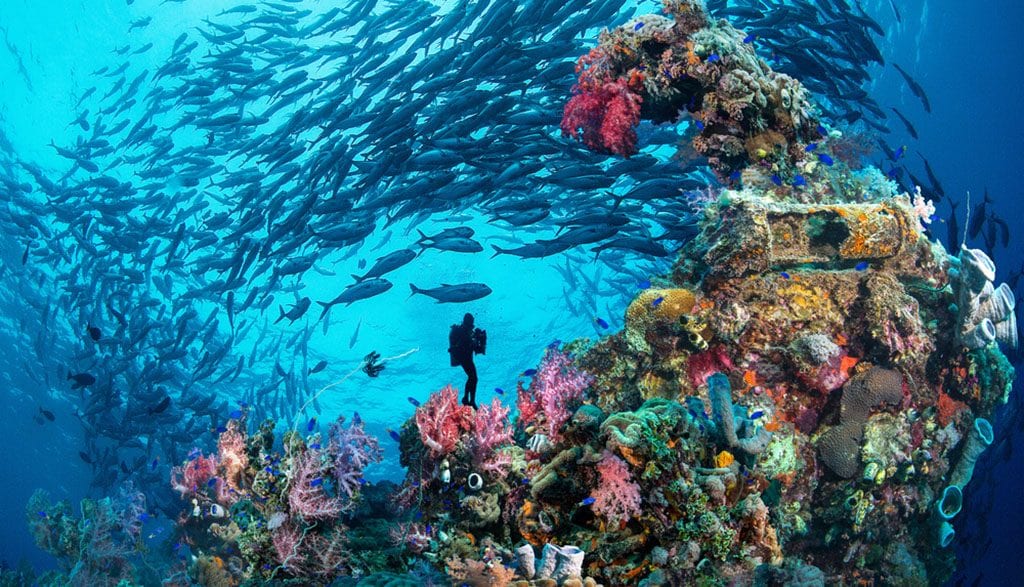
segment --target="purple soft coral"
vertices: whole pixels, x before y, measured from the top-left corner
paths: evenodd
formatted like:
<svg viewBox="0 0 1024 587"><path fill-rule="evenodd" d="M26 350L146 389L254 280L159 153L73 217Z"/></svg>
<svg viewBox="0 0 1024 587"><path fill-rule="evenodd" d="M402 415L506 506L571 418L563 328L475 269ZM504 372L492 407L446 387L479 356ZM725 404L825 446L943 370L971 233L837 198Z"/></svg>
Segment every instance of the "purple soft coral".
<svg viewBox="0 0 1024 587"><path fill-rule="evenodd" d="M333 466L333 475L337 484L339 495L343 492L349 499L357 492L363 480L363 472L368 465L382 461L383 452L376 438L367 434L361 421L354 420L348 426L344 426L345 418L340 416L329 428L328 452Z"/></svg>
<svg viewBox="0 0 1024 587"><path fill-rule="evenodd" d="M534 421L538 414L543 414L545 424L544 429L551 442L559 441L561 428L570 418L575 405L583 398L584 392L593 381L593 377L576 368L568 354L553 349L545 355L529 389L520 388L517 404L520 415L520 426L524 427Z"/></svg>

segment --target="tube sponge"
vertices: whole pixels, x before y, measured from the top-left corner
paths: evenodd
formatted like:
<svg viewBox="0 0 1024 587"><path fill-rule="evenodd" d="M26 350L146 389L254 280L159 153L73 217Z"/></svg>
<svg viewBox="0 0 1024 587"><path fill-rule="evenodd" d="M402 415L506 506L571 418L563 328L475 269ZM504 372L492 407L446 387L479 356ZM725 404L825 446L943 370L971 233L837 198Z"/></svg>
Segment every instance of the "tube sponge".
<svg viewBox="0 0 1024 587"><path fill-rule="evenodd" d="M955 535L955 531L952 525L947 521L943 521L939 526L937 540L940 547L945 548L951 544Z"/></svg>
<svg viewBox="0 0 1024 587"><path fill-rule="evenodd" d="M963 497L961 489L957 486L953 485L949 485L944 490L941 497L936 504L936 511L942 520L949 520L955 517L961 511L963 503Z"/></svg>
<svg viewBox="0 0 1024 587"><path fill-rule="evenodd" d="M840 423L820 436L817 445L821 460L837 475L843 478L850 478L857 475L859 467L860 449L866 423L872 409L884 404L899 404L902 400L902 390L903 378L899 372L874 366L868 371L858 374L844 385L840 409Z"/></svg>
<svg viewBox="0 0 1024 587"><path fill-rule="evenodd" d="M959 263L958 286L958 340L970 350L980 349L995 340L1015 349L1018 344L1016 318L1014 314L1015 300L1012 289L1005 282L998 287L994 287L995 265L991 258L981 250L962 247L958 259Z"/></svg>
<svg viewBox="0 0 1024 587"><path fill-rule="evenodd" d="M771 439L771 434L763 428L758 428L752 437L739 438L736 428L736 418L734 413L731 395L731 385L727 377L720 372L716 372L707 379L708 390L713 417L729 447L753 455L757 455L764 451ZM741 418L744 430L752 428L747 419Z"/></svg>
<svg viewBox="0 0 1024 587"><path fill-rule="evenodd" d="M964 442L964 447L960 459L950 477L950 485L962 489L970 480L973 475L975 464L980 455L994 441L994 433L991 425L987 419L978 417L974 420L974 424L970 430Z"/></svg>

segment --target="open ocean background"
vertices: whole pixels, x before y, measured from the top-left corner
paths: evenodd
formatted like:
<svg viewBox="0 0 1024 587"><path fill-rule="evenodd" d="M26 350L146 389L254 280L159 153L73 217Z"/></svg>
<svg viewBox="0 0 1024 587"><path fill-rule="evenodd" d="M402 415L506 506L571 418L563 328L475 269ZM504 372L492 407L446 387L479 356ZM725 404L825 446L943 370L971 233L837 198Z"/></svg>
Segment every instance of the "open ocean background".
<svg viewBox="0 0 1024 587"><path fill-rule="evenodd" d="M370 469L369 479L401 479L396 447L385 430L399 427L414 411L406 397L424 398L447 383L463 386L462 371L448 367L447 328L469 310L489 333L488 354L477 359L480 381L477 403L490 402L498 387L514 392L517 373L534 364L549 342L601 335L596 317L619 329L628 298L601 284L617 277L606 266L588 263L586 251L525 260L506 255L490 258L490 243L507 244L494 238L551 236L492 224L478 210L465 210L451 223L444 212L415 227L429 234L453 225L473 225L486 251L474 254L429 251L389 276L395 287L379 296L332 310L328 329L313 323L320 309L316 305L295 325L271 327L268 344L281 334L284 346L310 321L309 361L328 360L328 369L309 377L314 390L343 378L373 349L387 357L419 350L390 364L379 379L355 375L322 395L322 422L357 410L387 449L385 462ZM888 1L869 0L863 7L886 29L885 39L875 38L888 65L872 65L868 94L884 107L896 106L912 120L921 138L913 140L894 116L885 142L908 145L907 164L922 177L919 152L927 158L945 188L948 200L939 204L935 233L945 239L950 199L960 201L958 215L962 227L968 190L977 205L986 189L993 200L988 209L1010 223L1011 246L995 250L999 282L1024 264L1020 242L1024 211L1021 177L1024 148L1024 4L1009 0L995 0L978 6L952 0L898 2L903 22L897 24ZM153 45L151 50L131 58L133 71L160 69L179 34L193 31L239 3L234 0L187 0L181 3L114 0L6 0L0 4L0 23L8 48L0 47L0 129L9 139L18 157L59 174L67 165L48 144L68 145L78 135L76 101L88 87L104 94L115 78L96 78L91 72L123 62L115 47ZM83 447L83 430L74 414L82 399L63 379L81 345L85 326L65 319L51 323L55 342L45 348L48 364L35 370L38 355L31 345L40 327L40 310L62 293L14 281L26 243L17 234L0 233L0 259L7 268L0 283L0 368L0 418L3 442L0 458L0 558L13 566L24 557L41 570L53 562L34 546L25 521L25 505L34 488L47 488L57 500L96 495L91 467L76 456ZM965 585L1021 585L1020 550L1024 520L1020 486L1024 479L1023 418L1011 414L1022 405L1018 363L1018 384L996 425L996 442L980 461L974 482L965 490L965 511L956 521L962 580ZM336 275L305 272L302 294L316 300L330 300L349 284L348 274L361 272L358 262L416 242L417 234L405 219L366 238L361 249L348 257L335 251L316 265ZM424 287L463 282L485 282L494 293L471 303L439 305L425 296L409 297L409 283ZM906 68L927 90L933 109L928 115L890 64L894 61ZM263 316L254 308L234 319L277 319L278 305L294 303L294 294L281 292ZM568 264L597 288L566 292L561 270ZM319 12L347 4L342 0L306 0L293 5ZM217 395L236 407L245 389L222 383ZM259 384L273 366L273 359L261 369L246 370L238 381ZM55 421L41 426L32 420L41 405L54 412ZM636 269L646 275L669 266L670 257ZM126 33L132 21L151 16L150 25ZM640 12L656 12L659 3L639 2ZM132 172L124 166L109 172L128 179ZM48 369L50 386L33 375ZM214 307L196 304L203 318ZM387 237L391 241L376 252L369 251ZM165 481L169 464L156 465ZM0 192L0 205L5 205L10 195ZM557 137L557 122L546 130ZM14 47L26 69L20 71Z"/></svg>

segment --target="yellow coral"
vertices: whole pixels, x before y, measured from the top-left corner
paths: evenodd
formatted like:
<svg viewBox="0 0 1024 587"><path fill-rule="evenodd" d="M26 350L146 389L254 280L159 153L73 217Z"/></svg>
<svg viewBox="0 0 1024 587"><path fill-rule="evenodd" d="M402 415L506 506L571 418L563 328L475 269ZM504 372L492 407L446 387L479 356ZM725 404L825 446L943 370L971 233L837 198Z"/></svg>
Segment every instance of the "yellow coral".
<svg viewBox="0 0 1024 587"><path fill-rule="evenodd" d="M679 317L690 312L696 303L696 298L692 291L683 288L663 289L652 288L642 291L627 308L626 317L627 323L647 322L650 318L663 322L677 322ZM660 298L661 302L653 303Z"/></svg>
<svg viewBox="0 0 1024 587"><path fill-rule="evenodd" d="M735 459L733 454L727 451L723 450L715 456L715 468L724 468L729 466L733 463Z"/></svg>

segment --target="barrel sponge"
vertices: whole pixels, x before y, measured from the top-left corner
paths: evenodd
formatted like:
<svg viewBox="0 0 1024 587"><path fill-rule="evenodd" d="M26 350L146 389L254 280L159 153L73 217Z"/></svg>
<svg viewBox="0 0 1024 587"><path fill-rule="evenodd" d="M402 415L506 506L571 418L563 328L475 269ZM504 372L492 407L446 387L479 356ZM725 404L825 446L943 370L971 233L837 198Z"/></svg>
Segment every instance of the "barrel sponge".
<svg viewBox="0 0 1024 587"><path fill-rule="evenodd" d="M860 467L860 445L863 438L864 422L841 424L822 434L818 441L817 446L821 461L838 476L844 478L852 478L858 474Z"/></svg>
<svg viewBox="0 0 1024 587"><path fill-rule="evenodd" d="M902 389L903 381L902 375L897 371L876 366L857 375L844 385L841 403L841 423L859 421L862 425L867 419L871 410L883 404L897 405L901 403L903 395Z"/></svg>

